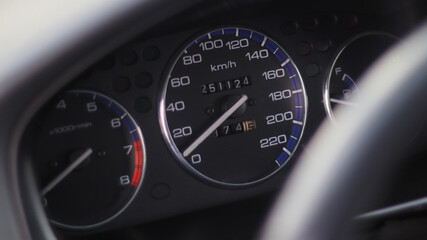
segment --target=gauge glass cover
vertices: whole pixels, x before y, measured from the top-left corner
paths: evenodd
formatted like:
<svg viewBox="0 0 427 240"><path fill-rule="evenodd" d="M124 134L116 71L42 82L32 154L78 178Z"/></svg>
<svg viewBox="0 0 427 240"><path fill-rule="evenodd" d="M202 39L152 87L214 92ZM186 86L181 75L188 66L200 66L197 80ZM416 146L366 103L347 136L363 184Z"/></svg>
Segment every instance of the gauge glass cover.
<svg viewBox="0 0 427 240"><path fill-rule="evenodd" d="M305 123L307 110L307 98L302 79L293 61L281 46L266 35L250 29L237 27L227 27L213 30L193 38L176 56L167 72L164 86L161 93L159 115L163 135L170 149L178 161L193 174L208 182L223 186L245 186L265 180L281 169L294 154L301 139Z"/></svg>

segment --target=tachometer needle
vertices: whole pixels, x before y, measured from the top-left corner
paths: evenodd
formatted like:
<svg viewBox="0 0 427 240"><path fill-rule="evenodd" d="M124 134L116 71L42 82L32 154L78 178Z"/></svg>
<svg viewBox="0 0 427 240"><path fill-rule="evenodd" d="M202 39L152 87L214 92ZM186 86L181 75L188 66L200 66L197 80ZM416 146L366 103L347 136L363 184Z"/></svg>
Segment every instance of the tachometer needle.
<svg viewBox="0 0 427 240"><path fill-rule="evenodd" d="M42 197L50 191L67 176L77 167L82 163L92 154L93 150L90 148L88 148L72 163L59 174L47 185L42 189L41 193Z"/></svg>
<svg viewBox="0 0 427 240"><path fill-rule="evenodd" d="M184 151L182 156L186 157L192 153L199 145L225 121L231 115L248 99L247 95L243 94L242 94L241 98L225 112L208 128L186 149Z"/></svg>
<svg viewBox="0 0 427 240"><path fill-rule="evenodd" d="M358 104L348 101L340 100L341 99L330 98L330 102L336 103L340 104L354 107L358 107Z"/></svg>

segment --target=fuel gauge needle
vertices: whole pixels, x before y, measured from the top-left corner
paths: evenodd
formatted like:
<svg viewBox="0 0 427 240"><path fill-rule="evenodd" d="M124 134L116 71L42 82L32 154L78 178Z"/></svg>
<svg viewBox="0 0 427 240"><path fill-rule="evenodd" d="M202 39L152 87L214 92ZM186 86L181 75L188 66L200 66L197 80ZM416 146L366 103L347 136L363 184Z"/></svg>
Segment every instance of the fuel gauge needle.
<svg viewBox="0 0 427 240"><path fill-rule="evenodd" d="M185 158L189 155L213 132L230 116L248 99L247 95L243 94L242 94L241 98L234 104L225 112L208 128L188 147L184 150L183 155Z"/></svg>
<svg viewBox="0 0 427 240"><path fill-rule="evenodd" d="M338 99L332 98L330 98L330 102L336 103L340 104L354 107L358 107L358 104L348 101Z"/></svg>
<svg viewBox="0 0 427 240"><path fill-rule="evenodd" d="M57 176L47 185L42 189L41 194L43 196L47 194L50 191L58 184L67 176L77 167L82 163L91 155L93 151L92 148L87 148L83 153Z"/></svg>

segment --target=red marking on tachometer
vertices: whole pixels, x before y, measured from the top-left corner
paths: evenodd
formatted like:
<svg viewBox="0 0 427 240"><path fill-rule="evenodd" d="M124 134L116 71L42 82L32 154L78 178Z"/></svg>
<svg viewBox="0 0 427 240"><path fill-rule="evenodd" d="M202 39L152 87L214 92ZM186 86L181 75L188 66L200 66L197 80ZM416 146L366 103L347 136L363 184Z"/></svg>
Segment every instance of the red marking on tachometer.
<svg viewBox="0 0 427 240"><path fill-rule="evenodd" d="M142 172L142 146L141 141L135 141L133 145L134 145L135 153L135 163L133 175L131 183L131 185L136 187L139 183L141 178Z"/></svg>

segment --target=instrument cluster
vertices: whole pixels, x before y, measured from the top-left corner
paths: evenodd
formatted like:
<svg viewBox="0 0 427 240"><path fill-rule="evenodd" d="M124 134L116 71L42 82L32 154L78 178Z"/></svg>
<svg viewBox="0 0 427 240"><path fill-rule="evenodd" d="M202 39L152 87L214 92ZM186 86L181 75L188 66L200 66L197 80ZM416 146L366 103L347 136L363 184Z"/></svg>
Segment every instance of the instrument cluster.
<svg viewBox="0 0 427 240"><path fill-rule="evenodd" d="M189 27L185 31L166 30L154 37L148 34L139 37L112 53L84 72L53 99L35 118L37 135L34 155L40 181L41 199L53 224L65 230L88 230L99 231L154 220L213 206L249 198L276 191L289 173L298 157L321 122L328 118L334 123L333 107L338 104L353 108L352 96L358 94L357 79L374 60L397 40L396 33L378 24L379 20L371 17L343 14L327 14L303 17L293 17L277 15L238 20L224 25L209 24L205 26Z"/></svg>

